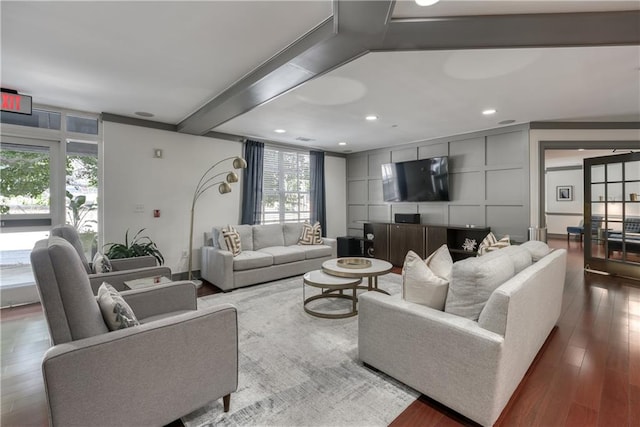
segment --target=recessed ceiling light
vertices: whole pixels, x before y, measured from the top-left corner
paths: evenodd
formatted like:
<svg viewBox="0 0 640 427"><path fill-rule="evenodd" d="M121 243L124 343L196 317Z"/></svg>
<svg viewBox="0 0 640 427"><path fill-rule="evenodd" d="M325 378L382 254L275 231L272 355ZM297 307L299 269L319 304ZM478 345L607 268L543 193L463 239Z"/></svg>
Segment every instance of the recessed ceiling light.
<svg viewBox="0 0 640 427"><path fill-rule="evenodd" d="M415 3L420 6L430 6L435 4L438 3L439 0L415 0Z"/></svg>
<svg viewBox="0 0 640 427"><path fill-rule="evenodd" d="M339 142L338 145L343 146L347 145L347 142Z"/></svg>
<svg viewBox="0 0 640 427"><path fill-rule="evenodd" d="M516 121L512 119L509 119L501 121L497 124L503 125L510 124L515 122Z"/></svg>
<svg viewBox="0 0 640 427"><path fill-rule="evenodd" d="M368 121L374 121L378 119L378 116L374 115L369 115L364 118Z"/></svg>
<svg viewBox="0 0 640 427"><path fill-rule="evenodd" d="M496 113L497 111L494 109L485 109L487 110L483 110L482 113L484 115L491 115Z"/></svg>
<svg viewBox="0 0 640 427"><path fill-rule="evenodd" d="M135 112L134 114L139 116L147 118L154 117L154 114L152 113L140 111L141 112Z"/></svg>
<svg viewBox="0 0 640 427"><path fill-rule="evenodd" d="M586 150L583 148L579 148L578 151L582 152L582 151Z"/></svg>
<svg viewBox="0 0 640 427"><path fill-rule="evenodd" d="M275 129L274 132L279 133L286 133L286 130L282 129Z"/></svg>

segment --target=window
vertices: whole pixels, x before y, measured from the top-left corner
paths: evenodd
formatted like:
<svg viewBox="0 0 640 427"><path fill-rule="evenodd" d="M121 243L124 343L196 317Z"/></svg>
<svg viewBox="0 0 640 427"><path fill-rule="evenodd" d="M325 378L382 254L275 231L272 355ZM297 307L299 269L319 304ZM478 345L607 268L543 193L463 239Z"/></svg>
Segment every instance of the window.
<svg viewBox="0 0 640 427"><path fill-rule="evenodd" d="M88 258L93 250L98 247L98 145L101 138L98 116L87 112L75 112L44 108L34 108L32 115L1 112L0 117L2 128L0 134L0 230L2 234L0 241L0 300L4 306L37 302L38 297L32 272L29 255L36 241L46 237L52 225L66 223L73 225L78 231Z"/></svg>
<svg viewBox="0 0 640 427"><path fill-rule="evenodd" d="M308 153L265 147L264 152L263 177L263 190L261 224L293 222L302 222L310 219L310 161Z"/></svg>
<svg viewBox="0 0 640 427"><path fill-rule="evenodd" d="M9 124L46 129L61 130L61 113L49 111L32 108L32 115L28 115L9 112L2 112L0 115L0 122L4 124Z"/></svg>

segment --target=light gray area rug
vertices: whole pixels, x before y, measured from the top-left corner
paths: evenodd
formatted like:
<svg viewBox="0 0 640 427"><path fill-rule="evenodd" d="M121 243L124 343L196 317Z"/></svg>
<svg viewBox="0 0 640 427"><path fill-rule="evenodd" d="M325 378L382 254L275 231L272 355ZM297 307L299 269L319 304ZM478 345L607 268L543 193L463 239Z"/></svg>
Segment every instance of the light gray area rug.
<svg viewBox="0 0 640 427"><path fill-rule="evenodd" d="M345 319L324 319L311 316L303 311L302 276L219 294L199 299L200 306L210 306L225 302L236 306L238 310L239 336L239 390L231 395L230 411L224 414L221 399L181 419L187 427L215 425L234 426L387 426L420 394L384 374L364 367L358 359L357 338L357 316ZM400 292L401 276L394 274L379 277L379 287L393 294ZM321 300L312 302L314 309L348 311L348 300ZM318 289L306 287L307 297Z"/></svg>

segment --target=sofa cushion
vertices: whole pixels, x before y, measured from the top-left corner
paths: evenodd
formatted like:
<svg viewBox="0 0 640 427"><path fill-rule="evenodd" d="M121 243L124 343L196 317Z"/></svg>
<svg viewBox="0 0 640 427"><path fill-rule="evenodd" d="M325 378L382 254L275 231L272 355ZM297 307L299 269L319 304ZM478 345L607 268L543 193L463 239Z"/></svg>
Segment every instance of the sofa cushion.
<svg viewBox="0 0 640 427"><path fill-rule="evenodd" d="M235 225L234 227L240 235L240 238L242 250L253 250L253 226L249 225ZM212 230L212 239L214 243L215 247L223 250L227 250L224 238L221 232L222 227L214 227Z"/></svg>
<svg viewBox="0 0 640 427"><path fill-rule="evenodd" d="M477 321L480 314L490 295L496 288L516 274L514 264L508 255L499 251L482 257L469 258L454 263L444 311L456 315Z"/></svg>
<svg viewBox="0 0 640 427"><path fill-rule="evenodd" d="M514 263L515 275L532 264L532 257L530 252L524 248L518 246L512 245L514 246L509 246L499 251L509 256Z"/></svg>
<svg viewBox="0 0 640 427"><path fill-rule="evenodd" d="M278 265L297 261L301 261L305 259L305 252L298 250L296 247L278 246L263 248L258 252L264 252L272 255L273 259L273 264Z"/></svg>
<svg viewBox="0 0 640 427"><path fill-rule="evenodd" d="M285 246L284 240L283 227L281 224L268 224L266 225L257 225L253 226L253 250L257 251L263 248L278 246Z"/></svg>
<svg viewBox="0 0 640 427"><path fill-rule="evenodd" d="M313 259L325 257L330 257L332 254L332 250L331 246L325 245L301 245L297 247L305 253L306 259Z"/></svg>
<svg viewBox="0 0 640 427"><path fill-rule="evenodd" d="M302 232L302 223L284 223L283 226L284 241L284 245L287 246L297 245L299 239Z"/></svg>
<svg viewBox="0 0 640 427"><path fill-rule="evenodd" d="M424 305L442 311L444 308L447 295L448 285L448 280L438 276L428 267L426 262L421 259L419 255L410 250L406 255L402 271L402 298L406 301Z"/></svg>
<svg viewBox="0 0 640 427"><path fill-rule="evenodd" d="M230 251L234 257L238 256L242 251L240 236L237 230L233 226L229 226L222 229L221 232L224 239L226 250Z"/></svg>
<svg viewBox="0 0 640 427"><path fill-rule="evenodd" d="M236 271L248 270L273 265L273 257L270 253L255 251L244 251L234 258L233 263L233 270Z"/></svg>
<svg viewBox="0 0 640 427"><path fill-rule="evenodd" d="M100 286L97 293L97 300L104 319L110 331L122 329L140 324L133 311L117 290L104 281Z"/></svg>
<svg viewBox="0 0 640 427"><path fill-rule="evenodd" d="M300 237L298 241L298 245L319 245L323 244L321 226L319 222L317 222L312 225L308 222L305 222L302 226Z"/></svg>
<svg viewBox="0 0 640 427"><path fill-rule="evenodd" d="M525 249L530 252L533 262L536 262L545 256L550 252L550 248L546 243L539 241L531 240L533 241L528 241L521 244L520 247Z"/></svg>
<svg viewBox="0 0 640 427"><path fill-rule="evenodd" d="M451 277L451 273L453 265L453 261L447 246L448 245L444 244L431 254L427 258L424 262L431 270L435 275L445 279L449 281Z"/></svg>

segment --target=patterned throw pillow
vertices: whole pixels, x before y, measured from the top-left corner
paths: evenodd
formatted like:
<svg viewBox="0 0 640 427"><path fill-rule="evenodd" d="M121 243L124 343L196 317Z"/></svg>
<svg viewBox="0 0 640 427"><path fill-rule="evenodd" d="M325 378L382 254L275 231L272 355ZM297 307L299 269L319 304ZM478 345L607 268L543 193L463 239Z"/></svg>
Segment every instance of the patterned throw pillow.
<svg viewBox="0 0 640 427"><path fill-rule="evenodd" d="M321 236L322 232L320 223L316 222L313 226L307 220L302 226L301 236L298 241L298 245L319 245L323 244L323 240Z"/></svg>
<svg viewBox="0 0 640 427"><path fill-rule="evenodd" d="M92 261L92 268L94 273L106 273L112 271L112 266L110 261L108 257L100 252L96 252Z"/></svg>
<svg viewBox="0 0 640 427"><path fill-rule="evenodd" d="M241 245L240 235L236 229L232 226L229 225L221 230L228 251L232 253L234 257L238 255L242 252Z"/></svg>
<svg viewBox="0 0 640 427"><path fill-rule="evenodd" d="M104 281L98 289L98 295L97 299L104 319L110 331L122 329L140 324L131 308L116 289Z"/></svg>
<svg viewBox="0 0 640 427"><path fill-rule="evenodd" d="M478 251L478 257L492 251L494 251L505 247L510 246L510 236L506 235L502 238L499 241L491 231L483 240L479 246Z"/></svg>

